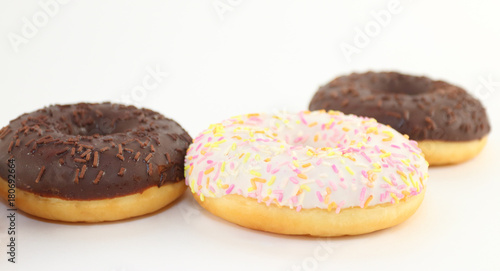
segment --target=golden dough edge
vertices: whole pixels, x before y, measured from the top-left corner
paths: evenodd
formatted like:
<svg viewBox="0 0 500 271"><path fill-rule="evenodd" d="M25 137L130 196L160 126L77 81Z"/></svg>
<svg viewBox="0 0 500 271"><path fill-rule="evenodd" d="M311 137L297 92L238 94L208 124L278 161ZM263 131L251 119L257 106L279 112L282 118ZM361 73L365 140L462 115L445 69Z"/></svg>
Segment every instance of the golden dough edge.
<svg viewBox="0 0 500 271"><path fill-rule="evenodd" d="M47 197L43 197L20 189L16 189L15 196L15 207L29 214L46 219L68 222L92 222L115 221L143 215L156 211L169 204L182 195L187 187L183 180L175 183L169 183L160 187L155 186L147 189L140 193L110 199L90 200L64 200L59 198ZM6 180L0 177L0 196L6 201L8 197L8 184Z"/></svg>
<svg viewBox="0 0 500 271"><path fill-rule="evenodd" d="M331 237L347 235L356 235L368 233L391 227L400 224L414 214L424 199L425 189L420 194L408 197L395 204L388 203L366 208L355 207L343 209L337 214L335 210L329 211L325 209L303 209L298 212L285 206L279 207L273 204L269 206L254 199L236 195L228 195L218 198L205 197L203 202L197 194L192 194L200 205L213 214L231 222L250 229L289 235L308 235L322 237Z"/></svg>
<svg viewBox="0 0 500 271"><path fill-rule="evenodd" d="M458 142L446 141L428 140L418 141L418 147L423 151L425 158L429 163L430 166L436 166L449 165L461 163L471 159L478 155L487 143L487 136L477 140Z"/></svg>

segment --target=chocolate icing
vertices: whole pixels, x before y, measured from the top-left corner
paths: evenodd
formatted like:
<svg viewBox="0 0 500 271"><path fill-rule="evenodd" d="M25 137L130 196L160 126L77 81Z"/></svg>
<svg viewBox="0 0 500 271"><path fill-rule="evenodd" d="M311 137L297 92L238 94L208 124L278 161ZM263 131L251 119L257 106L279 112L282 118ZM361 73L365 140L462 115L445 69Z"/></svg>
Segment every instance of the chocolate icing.
<svg viewBox="0 0 500 271"><path fill-rule="evenodd" d="M0 131L0 176L6 181L8 174L7 159L15 158L17 188L43 196L75 200L107 199L141 192L151 187L184 180L183 166L185 153L192 139L180 125L156 112L146 109L138 109L134 107L107 103L99 104L89 104L81 103L73 105L55 105L18 117Z"/></svg>
<svg viewBox="0 0 500 271"><path fill-rule="evenodd" d="M419 141L423 140L466 141L479 139L489 134L490 128L485 109L478 100L469 95L464 89L442 81L434 81L428 78L406 75L394 72L368 72L362 74L354 73L350 75L338 77L318 90L314 96L309 106L309 110L338 110L345 113L371 117L382 123L387 124L403 134L408 134L411 139Z"/></svg>

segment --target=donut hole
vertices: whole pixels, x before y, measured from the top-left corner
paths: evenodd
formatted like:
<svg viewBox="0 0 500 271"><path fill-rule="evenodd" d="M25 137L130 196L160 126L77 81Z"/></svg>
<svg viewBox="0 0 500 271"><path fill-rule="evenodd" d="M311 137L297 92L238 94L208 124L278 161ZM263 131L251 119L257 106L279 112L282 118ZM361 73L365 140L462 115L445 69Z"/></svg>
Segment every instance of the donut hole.
<svg viewBox="0 0 500 271"><path fill-rule="evenodd" d="M94 120L94 122L88 125L81 126L79 125L75 125L75 127L73 135L90 136L95 134L102 135L108 135L116 133L116 125L113 121L108 118L99 118L101 119Z"/></svg>
<svg viewBox="0 0 500 271"><path fill-rule="evenodd" d="M335 133L335 131L332 131L329 133L322 132L315 130L306 129L301 131L287 131L278 135L278 139L283 141L292 146L302 147L315 149L328 148L341 148L344 140L346 140L346 135L342 133Z"/></svg>
<svg viewBox="0 0 500 271"><path fill-rule="evenodd" d="M331 148L327 151L342 151L351 147L353 141L360 142L367 139L363 132L363 128L357 127L350 127L349 120L344 120L344 115L339 112L333 112L330 114L322 114L320 118L311 117L311 121L307 115L315 115L318 113L310 112L305 114L301 117L295 118L278 117L277 119L272 119L268 126L271 132L268 136L264 136L263 139L273 137L280 141L285 143L290 146L300 148L314 149L318 152L325 148ZM298 126L287 124L289 123L297 124Z"/></svg>
<svg viewBox="0 0 500 271"><path fill-rule="evenodd" d="M96 134L104 136L105 135L110 135L120 133L124 133L130 131L132 127L136 127L138 125L137 121L131 120L111 120L113 119L103 117L89 121L85 123L72 123L71 128L67 127L66 132L70 135L91 136Z"/></svg>
<svg viewBox="0 0 500 271"><path fill-rule="evenodd" d="M388 93L393 94L397 94L416 95L428 92L432 89L432 80L422 77L410 76L398 74L390 74L390 76L379 77L371 82L369 87L375 92L387 94Z"/></svg>
<svg viewBox="0 0 500 271"><path fill-rule="evenodd" d="M123 109L127 109L127 107L123 106L110 107L109 104L98 105L92 108L85 104L78 104L73 111L65 111L60 118L55 124L55 129L64 134L74 136L78 135L83 136L92 136L97 134L102 136L128 132L132 130L137 130L141 123L141 119L137 116ZM61 112L51 112L49 114L57 114Z"/></svg>

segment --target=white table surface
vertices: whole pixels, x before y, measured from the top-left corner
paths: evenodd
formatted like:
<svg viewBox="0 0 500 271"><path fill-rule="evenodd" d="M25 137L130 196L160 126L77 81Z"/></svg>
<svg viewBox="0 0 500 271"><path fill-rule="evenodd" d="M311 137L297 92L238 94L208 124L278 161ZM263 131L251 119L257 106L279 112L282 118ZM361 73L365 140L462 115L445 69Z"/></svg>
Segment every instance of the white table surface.
<svg viewBox="0 0 500 271"><path fill-rule="evenodd" d="M487 109L493 129L486 148L477 158L459 165L431 169L426 198L416 214L399 226L367 235L325 239L283 236L250 230L226 222L201 209L187 193L174 204L152 215L120 222L96 224L66 224L43 221L18 213L16 222L18 242L16 264L7 263L7 205L0 203L0 270L372 270L500 270L500 181L498 164L500 147L500 52L500 3L496 1L460 1L402 0L394 4L389 1L247 1L243 0L175 1L73 1L49 6L51 17L37 1L0 0L0 127L21 114L55 103L118 101L151 108L175 119L194 136L210 124L236 114L280 110L295 111L305 109L317 88L334 77L356 71L377 70L393 70L445 80L463 86L481 100ZM372 28L372 36L347 59L340 47L353 44L359 29ZM151 68L161 70L157 83L148 90L140 89ZM387 14L387 5L397 5L397 10L383 27L377 23L372 14ZM35 31L28 25L38 19Z"/></svg>

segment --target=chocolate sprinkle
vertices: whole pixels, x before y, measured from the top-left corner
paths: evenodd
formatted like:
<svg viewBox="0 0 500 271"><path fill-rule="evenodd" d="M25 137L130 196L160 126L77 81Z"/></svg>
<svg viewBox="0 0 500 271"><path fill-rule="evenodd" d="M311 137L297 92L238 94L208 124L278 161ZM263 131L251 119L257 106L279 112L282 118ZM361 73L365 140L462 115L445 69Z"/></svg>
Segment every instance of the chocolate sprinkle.
<svg viewBox="0 0 500 271"><path fill-rule="evenodd" d="M60 155L68 151L69 149L69 147L64 148L63 150L56 152L56 155Z"/></svg>
<svg viewBox="0 0 500 271"><path fill-rule="evenodd" d="M75 177L74 178L73 182L77 184L79 183L79 178L78 178L80 170L81 169L76 169Z"/></svg>
<svg viewBox="0 0 500 271"><path fill-rule="evenodd" d="M148 163L148 175L151 176L153 175L153 167L151 163Z"/></svg>
<svg viewBox="0 0 500 271"><path fill-rule="evenodd" d="M137 161L138 161L139 158L141 154L140 152L137 152L135 156L134 155L134 160Z"/></svg>
<svg viewBox="0 0 500 271"><path fill-rule="evenodd" d="M89 145L80 144L81 147L92 150L94 147Z"/></svg>
<svg viewBox="0 0 500 271"><path fill-rule="evenodd" d="M80 158L74 158L74 161L78 163L86 163L87 161L87 160Z"/></svg>
<svg viewBox="0 0 500 271"><path fill-rule="evenodd" d="M31 145L31 142L32 144L35 140L36 139L32 139L26 143L25 146L25 147L29 147L27 146Z"/></svg>
<svg viewBox="0 0 500 271"><path fill-rule="evenodd" d="M98 174L94 180L93 182L94 184L98 184L102 177L104 173L104 171L100 170L98 173Z"/></svg>
<svg viewBox="0 0 500 271"><path fill-rule="evenodd" d="M14 145L14 141L11 141L9 145L8 150L8 151L6 152L11 153L12 149Z"/></svg>
<svg viewBox="0 0 500 271"><path fill-rule="evenodd" d="M45 170L45 166L42 166L40 170L38 175L37 176L36 181L35 179L35 183L39 183L39 181L40 181L43 174Z"/></svg>
<svg viewBox="0 0 500 271"><path fill-rule="evenodd" d="M92 166L93 167L95 168L98 167L99 163L99 156L98 151L94 151L94 158Z"/></svg>
<svg viewBox="0 0 500 271"><path fill-rule="evenodd" d="M87 166L85 165L83 165L83 166L80 173L79 178L79 179L83 179L87 170Z"/></svg>
<svg viewBox="0 0 500 271"><path fill-rule="evenodd" d="M92 150L88 149L80 155L81 158L82 156L82 158L87 156L87 153L88 155L91 151Z"/></svg>
<svg viewBox="0 0 500 271"><path fill-rule="evenodd" d="M125 171L126 169L122 167L121 167L119 172L116 174L119 176L124 176Z"/></svg>
<svg viewBox="0 0 500 271"><path fill-rule="evenodd" d="M117 154L116 157L120 159L122 161L124 161L125 160L123 155L119 154Z"/></svg>
<svg viewBox="0 0 500 271"><path fill-rule="evenodd" d="M2 139L6 136L12 131L9 126L7 126L3 128L2 129L0 133L0 139Z"/></svg>

